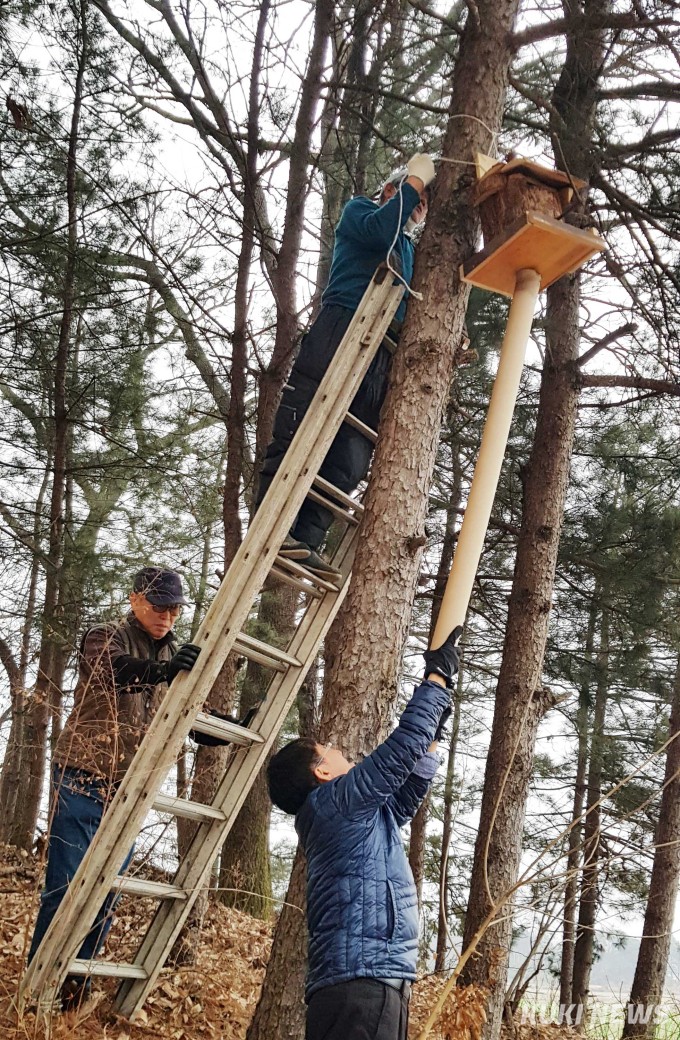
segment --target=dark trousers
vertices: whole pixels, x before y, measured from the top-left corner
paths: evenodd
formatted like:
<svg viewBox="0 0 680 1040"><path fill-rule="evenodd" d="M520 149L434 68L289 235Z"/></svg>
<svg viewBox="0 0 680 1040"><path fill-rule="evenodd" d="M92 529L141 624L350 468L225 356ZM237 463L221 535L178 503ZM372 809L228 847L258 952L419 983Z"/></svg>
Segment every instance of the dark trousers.
<svg viewBox="0 0 680 1040"><path fill-rule="evenodd" d="M335 305L323 307L315 322L304 337L275 418L272 441L268 447L260 478L256 503L260 505L307 410L353 316L353 310ZM344 423L335 438L319 471L319 475L347 494L353 491L367 474L374 445L354 428ZM353 414L372 429L376 430L387 387L390 353L381 345L349 409ZM292 537L306 543L313 549L321 547L334 515L318 503L306 499L290 532Z"/></svg>
<svg viewBox="0 0 680 1040"><path fill-rule="evenodd" d="M55 766L53 774L52 801L54 808L49 834L45 883L29 955L29 963L36 952L63 897L101 822L106 803L101 786L95 778L76 770ZM93 926L83 943L78 956L88 960L95 958L110 930L114 908L119 896L108 896L101 908ZM121 868L121 875L127 869L134 850L133 846Z"/></svg>
<svg viewBox="0 0 680 1040"><path fill-rule="evenodd" d="M306 1030L306 1040L406 1040L408 1027L408 999L395 989L374 979L357 978L318 990L311 997L307 1011Z"/></svg>

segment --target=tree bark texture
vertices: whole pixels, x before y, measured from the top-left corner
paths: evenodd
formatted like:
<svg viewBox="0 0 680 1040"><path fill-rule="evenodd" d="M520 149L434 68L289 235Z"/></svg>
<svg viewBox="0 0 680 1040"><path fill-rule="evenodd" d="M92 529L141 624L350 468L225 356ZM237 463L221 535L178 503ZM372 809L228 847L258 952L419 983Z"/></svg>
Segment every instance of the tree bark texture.
<svg viewBox="0 0 680 1040"><path fill-rule="evenodd" d="M587 761L587 705L579 705L577 722L578 740L577 765L574 792L572 819L573 826L568 836L567 877L564 894L563 933L560 972L560 1003L568 1007L572 1002L574 961L574 951L576 935L576 915L578 896L578 875L581 852L582 823L577 823L582 816L585 798Z"/></svg>
<svg viewBox="0 0 680 1040"><path fill-rule="evenodd" d="M572 991L572 1002L583 1007L579 1030L585 1033L586 1011L590 977L595 947L595 924L599 899L599 871L601 808L599 804L602 792L602 783L606 708L608 696L608 676L610 621L609 609L605 606L602 610L600 637L600 645L597 656L597 685L590 748L587 789L586 812L583 829L583 861L581 879L578 921L574 957Z"/></svg>
<svg viewBox="0 0 680 1040"><path fill-rule="evenodd" d="M0 638L0 661L4 668L9 684L11 715L10 731L0 779L0 840L6 843L12 823L14 806L19 782L17 767L20 761L20 740L23 697L24 693L20 667L15 660L10 647L4 638Z"/></svg>
<svg viewBox="0 0 680 1040"><path fill-rule="evenodd" d="M245 1040L299 1040L304 1035L306 1008L304 1001L304 982L307 958L306 889L306 870L304 856L298 845L294 861L285 901L277 921L271 954L261 995ZM318 657L310 669L298 695L299 735L316 737L318 728L316 699L319 671Z"/></svg>
<svg viewBox="0 0 680 1040"><path fill-rule="evenodd" d="M442 549L434 585L428 640L432 640L452 563L459 524L458 517L461 504L461 471L459 450L452 437L452 460L453 480L446 511L446 521ZM418 894L419 907L422 900L422 888L424 871L427 824L430 808L430 792L412 821L410 832L409 861ZM451 430L456 417L449 402L448 415L448 425ZM446 846L442 844L442 857Z"/></svg>
<svg viewBox="0 0 680 1040"><path fill-rule="evenodd" d="M546 357L542 373L536 431L529 463L524 476L524 506L511 594L503 656L498 683L463 943L467 947L494 905L517 881L522 851L522 834L538 724L552 699L541 692L541 677L561 527L568 484L579 391L578 377L574 366L579 340L580 279L578 274L563 278L548 290L546 325ZM569 4L565 4L568 23L567 58L552 98L557 166L587 181L594 161L589 133L596 100L595 89L602 67L603 32L584 31ZM492 924L463 972L462 983L474 982L491 987L485 1032L486 1040L497 1040L500 1033L512 925L506 905L501 915L505 920ZM600 8L604 0L588 0L586 7Z"/></svg>
<svg viewBox="0 0 680 1040"><path fill-rule="evenodd" d="M17 800L15 824L11 838L13 843L23 847L30 847L35 829L44 780L48 725L59 643L60 628L57 609L63 550L64 510L69 422L67 394L67 378L76 289L77 211L76 176L78 141L85 69L88 59L87 0L82 0L80 7L80 35L66 167L66 192L68 219L67 248L63 290L63 306L54 365L53 404L53 455L49 545L42 619L41 646L36 684L27 708L24 730L25 748L22 764L25 780Z"/></svg>
<svg viewBox="0 0 680 1040"><path fill-rule="evenodd" d="M370 750L382 734L397 697L397 677L420 567L424 527L442 417L453 373L453 356L461 336L469 288L458 277L458 264L473 252L478 238L478 218L469 198L474 177L473 152L490 150L491 135L476 119L493 128L500 126L511 54L507 43L517 10L514 0L479 5L481 27L478 32L471 17L466 24L454 73L450 117L442 154L457 161L440 164L426 226L416 256L413 286L424 298L410 301L399 347L393 359L389 389L383 410L354 569L355 576L336 623L327 664L326 697L332 691L339 715L332 721L344 747L343 733L365 733L364 752ZM353 707L352 718L344 719L337 692Z"/></svg>
<svg viewBox="0 0 680 1040"><path fill-rule="evenodd" d="M668 737L673 741L668 745L660 812L655 838L655 850L643 931L629 1004L644 1006L645 1010L651 1005L658 1005L662 999L673 930L675 906L680 878L680 660L675 677ZM626 1015L622 1037L631 1038L653 1037L655 1032L654 1014L651 1014L647 1025L631 1023Z"/></svg>
<svg viewBox="0 0 680 1040"><path fill-rule="evenodd" d="M453 819L455 765L460 726L460 720L462 700L463 662L462 655L454 702L449 752L448 751L443 806L443 819L442 842L439 875L439 903L435 966L435 972L444 971L446 966L448 914L449 849L451 840Z"/></svg>
<svg viewBox="0 0 680 1040"><path fill-rule="evenodd" d="M572 1002L572 993L577 901L578 893L578 872L581 854L581 844L583 828L582 817L586 791L586 775L588 759L588 722L593 649L597 609L596 601L593 597L590 606L585 652L585 666L588 670L581 687L579 703L576 715L577 758L572 815L572 825L568 837L567 874L564 893L563 933L560 972L560 1004L568 1007Z"/></svg>
<svg viewBox="0 0 680 1040"><path fill-rule="evenodd" d="M261 995L246 1035L246 1040L299 1040L304 1036L306 1009L304 1001L304 981L307 957L306 892L306 867L304 855L298 845L284 905L279 916L274 935L273 944Z"/></svg>
<svg viewBox="0 0 680 1040"><path fill-rule="evenodd" d="M430 804L430 794L429 792L417 812L410 825L410 834L408 858L416 887L419 909L422 909L422 891L424 876L425 854L426 835Z"/></svg>

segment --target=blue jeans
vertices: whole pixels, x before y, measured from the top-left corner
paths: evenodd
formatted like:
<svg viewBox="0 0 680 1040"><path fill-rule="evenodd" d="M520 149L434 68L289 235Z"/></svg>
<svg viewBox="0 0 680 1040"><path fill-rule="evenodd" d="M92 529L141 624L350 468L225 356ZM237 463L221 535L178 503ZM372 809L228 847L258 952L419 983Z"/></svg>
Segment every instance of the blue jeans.
<svg viewBox="0 0 680 1040"><path fill-rule="evenodd" d="M41 896L41 903L29 955L29 963L36 952L62 899L98 828L106 807L106 799L102 785L92 775L56 765L53 771L52 804L54 808L49 832L45 886ZM101 907L93 927L82 944L78 957L89 960L96 957L111 927L113 912L119 896L109 895ZM120 871L121 875L128 868L134 849L133 845Z"/></svg>

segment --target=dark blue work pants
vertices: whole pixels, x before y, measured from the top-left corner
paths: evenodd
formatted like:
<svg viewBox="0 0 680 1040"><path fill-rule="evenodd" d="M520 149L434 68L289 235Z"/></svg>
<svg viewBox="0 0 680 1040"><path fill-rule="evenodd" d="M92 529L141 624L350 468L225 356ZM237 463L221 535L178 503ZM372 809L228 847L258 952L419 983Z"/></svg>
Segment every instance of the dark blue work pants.
<svg viewBox="0 0 680 1040"><path fill-rule="evenodd" d="M101 784L92 775L56 765L53 774L52 801L54 808L49 834L45 885L29 955L29 962L33 958L64 895L99 826L106 807L106 801ZM120 896L110 895L103 903L92 929L82 944L78 957L89 960L95 958L102 946L111 926L114 908ZM120 871L121 875L128 868L134 849L133 845Z"/></svg>
<svg viewBox="0 0 680 1040"><path fill-rule="evenodd" d="M323 306L313 325L304 337L275 418L272 441L268 447L258 486L257 505L261 503L352 319L354 311L337 305ZM367 474L374 445L354 428L344 422L335 438L319 471L320 476L348 495L354 490ZM387 389L390 354L386 347L381 344L348 410L375 431ZM307 497L291 529L291 536L315 549L320 547L333 520L333 513Z"/></svg>

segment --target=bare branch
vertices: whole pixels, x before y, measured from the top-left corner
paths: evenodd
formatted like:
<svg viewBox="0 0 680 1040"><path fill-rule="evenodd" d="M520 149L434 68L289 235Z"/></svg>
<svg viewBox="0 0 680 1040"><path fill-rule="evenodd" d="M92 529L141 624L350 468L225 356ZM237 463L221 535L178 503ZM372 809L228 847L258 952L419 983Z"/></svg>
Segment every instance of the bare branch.
<svg viewBox="0 0 680 1040"><path fill-rule="evenodd" d="M629 322L608 334L598 341L586 351L577 359L576 363L580 368L588 362L598 353L616 341L635 332L638 327L637 323Z"/></svg>
<svg viewBox="0 0 680 1040"><path fill-rule="evenodd" d="M582 375L581 380L583 387L622 388L628 388L673 396L680 397L680 382L673 382L669 380L649 378L636 375L632 376L618 375Z"/></svg>

